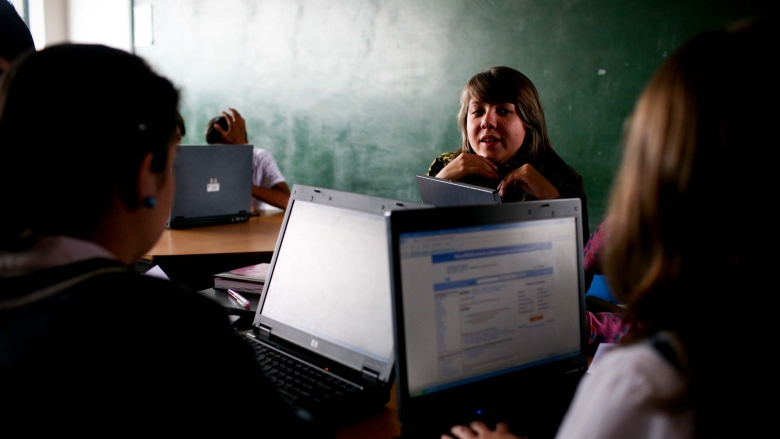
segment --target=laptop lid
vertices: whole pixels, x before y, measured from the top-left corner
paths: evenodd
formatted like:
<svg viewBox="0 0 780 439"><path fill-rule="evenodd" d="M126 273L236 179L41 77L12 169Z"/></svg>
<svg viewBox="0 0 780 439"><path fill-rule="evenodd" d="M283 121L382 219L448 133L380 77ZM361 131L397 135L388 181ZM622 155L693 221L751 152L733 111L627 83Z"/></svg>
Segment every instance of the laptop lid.
<svg viewBox="0 0 780 439"><path fill-rule="evenodd" d="M394 355L387 231L385 213L397 209L415 209L428 207L418 203L295 184L293 188L253 324L261 332L292 344L309 353L339 364L351 370L374 378L381 384L391 382Z"/></svg>
<svg viewBox="0 0 780 439"><path fill-rule="evenodd" d="M413 211L396 211L389 214L395 338L397 351L397 382L399 415L404 433L440 434L457 423L466 423L480 418L506 421L520 414L528 423L530 413L549 418L554 432L578 378L587 366L583 262L580 199L566 199L479 206L452 207ZM558 385L569 373L576 377L564 388L563 400L556 395ZM510 404L506 400L530 402L528 408Z"/></svg>
<svg viewBox="0 0 780 439"><path fill-rule="evenodd" d="M416 177L423 204L429 204L442 207L447 206L458 206L491 204L502 203L498 190L460 182L422 175L417 175Z"/></svg>
<svg viewBox="0 0 780 439"><path fill-rule="evenodd" d="M181 145L174 164L174 173L176 181L176 191L169 219L169 227L173 228L244 221L249 218L252 189L252 145Z"/></svg>

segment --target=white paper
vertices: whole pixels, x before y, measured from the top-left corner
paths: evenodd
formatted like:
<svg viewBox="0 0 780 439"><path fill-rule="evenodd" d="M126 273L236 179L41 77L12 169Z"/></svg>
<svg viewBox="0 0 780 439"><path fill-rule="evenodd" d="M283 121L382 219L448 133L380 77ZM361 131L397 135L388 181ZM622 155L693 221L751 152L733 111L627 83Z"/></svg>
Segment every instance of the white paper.
<svg viewBox="0 0 780 439"><path fill-rule="evenodd" d="M158 265L155 265L154 267L144 273L144 275L169 280L168 276L166 275Z"/></svg>

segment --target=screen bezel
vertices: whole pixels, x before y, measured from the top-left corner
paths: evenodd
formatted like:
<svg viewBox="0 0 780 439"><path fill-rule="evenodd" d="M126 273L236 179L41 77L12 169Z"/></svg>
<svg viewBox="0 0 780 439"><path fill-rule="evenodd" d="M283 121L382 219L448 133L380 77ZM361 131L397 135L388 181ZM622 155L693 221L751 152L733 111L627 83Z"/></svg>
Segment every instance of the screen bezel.
<svg viewBox="0 0 780 439"><path fill-rule="evenodd" d="M474 382L479 384L449 388L411 398L409 391L406 353L398 347L405 346L406 337L403 313L403 298L399 244L400 235L406 233L513 223L538 219L573 217L575 221L578 248L583 248L581 201L577 199L552 200L473 206L439 207L433 210L413 212L390 212L388 223L391 254L394 327L396 354L396 373L399 417L403 425L434 424L438 414L443 418L452 418L453 414L502 410L508 409L498 404L491 408L490 403L497 394L505 393L508 389L521 387L528 383L550 383L567 374L584 371L587 366L587 334L585 318L585 282L582 252L578 252L577 263L579 268L580 352L577 356L547 363Z"/></svg>
<svg viewBox="0 0 780 439"><path fill-rule="evenodd" d="M326 340L311 335L298 329L263 315L263 305L268 294L268 288L272 281L277 258L286 232L286 226L297 202L301 201L333 207L339 207L380 216L386 224L385 213L400 209L417 209L430 207L415 202L353 193L297 184L291 189L291 194L270 264L266 282L262 292L253 323L254 327L269 330L275 339L280 339L291 343L302 349L327 358L358 372L366 368L377 373L379 381L388 382L393 375L395 345L388 354L389 361L383 362L369 356L358 353ZM312 340L316 340L316 347L312 347Z"/></svg>

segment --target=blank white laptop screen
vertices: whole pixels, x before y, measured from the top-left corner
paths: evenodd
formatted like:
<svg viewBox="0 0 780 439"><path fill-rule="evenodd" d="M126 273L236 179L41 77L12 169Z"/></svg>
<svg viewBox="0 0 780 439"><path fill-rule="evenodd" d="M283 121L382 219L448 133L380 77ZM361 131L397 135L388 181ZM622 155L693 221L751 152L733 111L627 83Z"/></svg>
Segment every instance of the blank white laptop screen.
<svg viewBox="0 0 780 439"><path fill-rule="evenodd" d="M409 395L414 397L562 358L578 356L581 350L577 226L574 218L559 218L486 226L400 234L399 241Z"/></svg>
<svg viewBox="0 0 780 439"><path fill-rule="evenodd" d="M292 206L267 290L262 315L383 362L388 362L393 354L393 339L387 228L384 216L297 200Z"/></svg>

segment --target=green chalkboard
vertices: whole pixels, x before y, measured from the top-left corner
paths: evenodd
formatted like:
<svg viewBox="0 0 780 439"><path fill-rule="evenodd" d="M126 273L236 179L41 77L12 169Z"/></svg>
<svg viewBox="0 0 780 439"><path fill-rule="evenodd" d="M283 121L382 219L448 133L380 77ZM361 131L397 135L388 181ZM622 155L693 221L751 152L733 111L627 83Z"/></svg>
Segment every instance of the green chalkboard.
<svg viewBox="0 0 780 439"><path fill-rule="evenodd" d="M621 128L643 86L665 57L689 37L705 29L718 28L742 17L767 18L771 2L685 0L573 0L565 1L503 0L136 0L134 4L153 3L154 44L134 49L158 71L171 79L183 92L182 113L187 125L186 143L202 143L206 122L228 106L237 108L247 120L250 143L271 151L290 185L297 183L416 201L420 200L414 176L426 172L432 160L441 153L455 149L461 142L456 120L459 92L471 75L495 65L506 65L524 72L538 88L546 114L551 141L558 153L583 175L588 196L591 230L601 221L620 156Z"/></svg>

